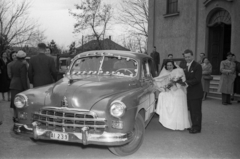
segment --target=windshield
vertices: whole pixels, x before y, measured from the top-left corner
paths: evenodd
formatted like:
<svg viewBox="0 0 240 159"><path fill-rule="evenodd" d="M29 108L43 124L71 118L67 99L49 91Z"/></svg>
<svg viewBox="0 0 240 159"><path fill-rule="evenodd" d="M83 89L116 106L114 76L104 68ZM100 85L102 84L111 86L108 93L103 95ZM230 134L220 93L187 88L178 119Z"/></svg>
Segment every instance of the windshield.
<svg viewBox="0 0 240 159"><path fill-rule="evenodd" d="M72 75L81 75L83 74L88 75L92 74L93 75L112 75L128 77L134 77L137 75L138 69L138 64L136 60L126 57L116 56L89 56L87 57L83 57L76 60L74 62L70 71L71 76Z"/></svg>

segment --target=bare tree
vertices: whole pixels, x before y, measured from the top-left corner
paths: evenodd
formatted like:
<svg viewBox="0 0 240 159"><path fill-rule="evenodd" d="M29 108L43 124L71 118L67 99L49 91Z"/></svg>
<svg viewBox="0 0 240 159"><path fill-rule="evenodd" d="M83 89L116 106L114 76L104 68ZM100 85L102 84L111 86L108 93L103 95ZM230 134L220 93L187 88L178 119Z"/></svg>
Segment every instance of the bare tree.
<svg viewBox="0 0 240 159"><path fill-rule="evenodd" d="M122 0L122 2L119 9L119 15L117 18L118 21L122 24L128 27L129 29L128 28L129 37L135 37L135 40L139 43L141 47L140 51L146 50L146 43L148 35L148 0Z"/></svg>
<svg viewBox="0 0 240 159"><path fill-rule="evenodd" d="M103 49L103 47L101 44L101 39L104 39L106 32L108 28L108 25L112 17L112 8L110 4L106 5L106 4L101 5L101 0L83 0L81 4L80 5L76 4L75 5L75 6L77 10L75 11L71 10L69 11L71 15L75 18L77 22L74 26L74 32L77 33L82 33L87 30L91 30L92 33L91 36L95 37L98 43L99 49Z"/></svg>
<svg viewBox="0 0 240 159"><path fill-rule="evenodd" d="M23 44L31 46L37 46L37 44L44 41L45 39L46 41L46 37L44 33L45 31L39 29L35 29L32 33L30 37L29 36L29 40L28 40Z"/></svg>
<svg viewBox="0 0 240 159"><path fill-rule="evenodd" d="M146 47L145 39L141 39L143 38L140 36L127 36L127 39L125 36L122 40L123 46L128 49L135 52L146 53L146 49L145 45Z"/></svg>
<svg viewBox="0 0 240 159"><path fill-rule="evenodd" d="M32 21L29 17L28 11L30 7L30 3L26 0L24 0L20 2L5 0L0 0L0 31L1 39L5 39L1 41L1 50L5 50L8 44L12 46L16 45L25 44L30 41L34 39L39 38L44 39L43 32L42 32L38 29L38 25Z"/></svg>

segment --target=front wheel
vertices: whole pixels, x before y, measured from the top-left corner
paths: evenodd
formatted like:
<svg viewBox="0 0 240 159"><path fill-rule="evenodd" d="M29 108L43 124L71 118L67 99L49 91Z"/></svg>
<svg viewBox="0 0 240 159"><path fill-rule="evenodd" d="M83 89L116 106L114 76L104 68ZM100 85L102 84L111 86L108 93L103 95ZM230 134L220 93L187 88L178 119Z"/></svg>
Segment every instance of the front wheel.
<svg viewBox="0 0 240 159"><path fill-rule="evenodd" d="M113 147L109 147L109 150L114 154L118 156L125 156L130 155L136 152L140 147L141 146L144 139L145 127L144 121L141 115L139 114L138 113L134 126L133 133L133 137L132 141L124 145L120 146Z"/></svg>

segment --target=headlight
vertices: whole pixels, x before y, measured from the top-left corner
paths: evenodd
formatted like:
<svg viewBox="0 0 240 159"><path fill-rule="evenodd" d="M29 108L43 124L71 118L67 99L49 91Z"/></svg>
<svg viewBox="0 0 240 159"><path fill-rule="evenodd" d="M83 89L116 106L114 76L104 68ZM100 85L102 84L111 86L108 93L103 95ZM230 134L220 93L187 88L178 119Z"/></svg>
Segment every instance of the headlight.
<svg viewBox="0 0 240 159"><path fill-rule="evenodd" d="M114 101L111 105L110 110L110 114L113 116L118 118L123 116L125 113L126 109L126 105L123 103L119 101Z"/></svg>
<svg viewBox="0 0 240 159"><path fill-rule="evenodd" d="M14 105L18 108L22 108L26 105L27 99L24 95L16 95L16 96L14 100Z"/></svg>

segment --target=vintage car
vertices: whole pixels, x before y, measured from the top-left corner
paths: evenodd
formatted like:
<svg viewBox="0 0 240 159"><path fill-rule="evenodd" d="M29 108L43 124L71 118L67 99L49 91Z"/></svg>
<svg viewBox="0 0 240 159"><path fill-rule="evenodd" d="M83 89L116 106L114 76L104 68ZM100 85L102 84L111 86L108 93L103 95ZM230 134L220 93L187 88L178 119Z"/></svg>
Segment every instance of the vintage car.
<svg viewBox="0 0 240 159"><path fill-rule="evenodd" d="M91 144L96 145L101 145L109 147L110 151L115 154L121 156L129 155L137 151L143 142L145 129L154 114L156 103L157 90L154 86L153 76L155 76L153 68L153 61L151 57L147 55L128 51L105 50L99 51L91 51L82 53L74 57L68 70L62 79L53 84L27 90L16 95L14 103L17 108L18 116L13 128L14 132L19 135L26 135L36 140L57 140L67 142L81 143L85 145Z"/></svg>

